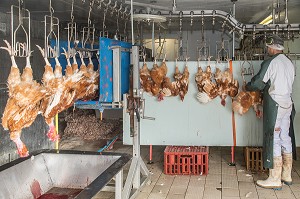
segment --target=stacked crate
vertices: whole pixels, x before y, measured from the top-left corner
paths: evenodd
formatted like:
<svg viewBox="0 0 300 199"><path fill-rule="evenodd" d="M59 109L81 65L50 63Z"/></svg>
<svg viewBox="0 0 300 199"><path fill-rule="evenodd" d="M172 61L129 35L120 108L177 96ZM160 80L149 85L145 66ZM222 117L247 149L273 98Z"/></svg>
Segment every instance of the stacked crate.
<svg viewBox="0 0 300 199"><path fill-rule="evenodd" d="M246 169L249 171L260 172L266 171L265 170L263 166L263 151L262 147L245 147L244 149L244 153L246 165Z"/></svg>
<svg viewBox="0 0 300 199"><path fill-rule="evenodd" d="M174 175L207 175L208 173L208 160L209 148L204 146L167 146L164 152L164 172L165 174Z"/></svg>

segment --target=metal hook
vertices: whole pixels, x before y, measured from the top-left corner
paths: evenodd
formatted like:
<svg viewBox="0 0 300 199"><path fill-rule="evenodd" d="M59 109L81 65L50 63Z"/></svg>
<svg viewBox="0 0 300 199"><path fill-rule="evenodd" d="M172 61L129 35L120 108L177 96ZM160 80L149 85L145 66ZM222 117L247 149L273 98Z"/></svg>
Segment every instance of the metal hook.
<svg viewBox="0 0 300 199"><path fill-rule="evenodd" d="M72 24L74 21L74 14L73 16L74 8L74 0L72 0L71 7L71 18Z"/></svg>
<svg viewBox="0 0 300 199"><path fill-rule="evenodd" d="M192 10L190 13L191 19L190 26L193 26L193 18L194 12Z"/></svg>
<svg viewBox="0 0 300 199"><path fill-rule="evenodd" d="M143 63L144 65L146 63L145 59L146 61L146 56L147 55L143 54Z"/></svg>
<svg viewBox="0 0 300 199"><path fill-rule="evenodd" d="M214 27L215 23L215 18L216 10L213 10L212 12L213 18L212 24Z"/></svg>
<svg viewBox="0 0 300 199"><path fill-rule="evenodd" d="M166 58L166 52L164 55L163 62L165 62Z"/></svg>

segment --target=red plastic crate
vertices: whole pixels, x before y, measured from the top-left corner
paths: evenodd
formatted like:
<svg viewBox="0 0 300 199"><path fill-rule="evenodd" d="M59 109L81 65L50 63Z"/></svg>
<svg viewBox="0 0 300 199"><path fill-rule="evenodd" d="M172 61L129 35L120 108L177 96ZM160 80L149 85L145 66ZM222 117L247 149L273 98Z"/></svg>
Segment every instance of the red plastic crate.
<svg viewBox="0 0 300 199"><path fill-rule="evenodd" d="M165 174L174 175L207 175L208 173L208 158L209 148L204 146L168 146L165 148L164 155L164 172Z"/></svg>

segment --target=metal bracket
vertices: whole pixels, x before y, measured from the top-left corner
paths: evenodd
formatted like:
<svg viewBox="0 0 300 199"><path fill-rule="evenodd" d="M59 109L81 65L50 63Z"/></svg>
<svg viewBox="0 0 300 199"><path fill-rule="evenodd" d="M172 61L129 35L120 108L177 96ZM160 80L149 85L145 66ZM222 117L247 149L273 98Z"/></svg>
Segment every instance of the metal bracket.
<svg viewBox="0 0 300 199"><path fill-rule="evenodd" d="M141 98L140 100L141 102L140 114L142 119L155 120L155 118L153 117L149 117L144 115L145 113L146 103L144 97L143 99L143 95L144 91L142 90L140 90Z"/></svg>
<svg viewBox="0 0 300 199"><path fill-rule="evenodd" d="M23 2L22 4L20 0L19 3L19 7L12 5L11 8L11 29L12 51L15 57L27 57L31 51L30 46L31 45L30 38L30 31L31 33L30 26L30 14L29 10L23 8ZM23 43L18 36L21 30L25 35L25 40ZM17 15L18 19L18 24L16 28L15 29L14 23L14 19ZM14 13L14 9L15 10L18 9L18 14ZM28 25L24 28L24 23Z"/></svg>
<svg viewBox="0 0 300 199"><path fill-rule="evenodd" d="M45 41L44 48L46 52L47 56L47 58L53 58L57 55L61 54L60 53L59 50L59 19L56 17L45 15L44 19L45 27L44 26L45 30L44 35ZM50 42L51 38L55 40L55 44L52 48ZM49 23L49 27L47 27L48 25ZM56 52L56 55L55 54Z"/></svg>
<svg viewBox="0 0 300 199"><path fill-rule="evenodd" d="M253 76L254 74L254 69L253 65L252 60L248 61L250 60L247 60L247 57L245 53L244 55L244 60L241 64L241 75L243 79L244 83L245 81L245 80L244 76L249 75ZM245 66L247 63L249 66L247 69Z"/></svg>
<svg viewBox="0 0 300 199"><path fill-rule="evenodd" d="M227 40L223 40L223 39L222 37L222 41L216 41L216 51L217 59L221 61L224 61L228 59L229 57L229 41Z"/></svg>

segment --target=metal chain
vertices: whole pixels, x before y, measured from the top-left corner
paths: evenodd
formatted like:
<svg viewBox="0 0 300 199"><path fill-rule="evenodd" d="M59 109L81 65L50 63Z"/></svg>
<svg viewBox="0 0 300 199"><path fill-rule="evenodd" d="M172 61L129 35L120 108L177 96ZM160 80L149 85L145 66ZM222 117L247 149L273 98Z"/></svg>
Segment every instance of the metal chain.
<svg viewBox="0 0 300 199"><path fill-rule="evenodd" d="M23 15L22 11L24 3L23 0L19 0L19 22L22 26L23 22Z"/></svg>
<svg viewBox="0 0 300 199"><path fill-rule="evenodd" d="M92 9L94 2L94 0L91 0L90 3L89 9L88 20L88 28L90 28L91 23L91 19L90 18Z"/></svg>
<svg viewBox="0 0 300 199"><path fill-rule="evenodd" d="M74 10L73 6L74 8L74 0L72 0L71 14L71 21L73 25L74 21L74 15L73 14Z"/></svg>
<svg viewBox="0 0 300 199"><path fill-rule="evenodd" d="M106 9L104 11L103 26L103 34L105 32L106 28L105 22L106 20L106 16L108 9L108 7L106 7Z"/></svg>
<svg viewBox="0 0 300 199"><path fill-rule="evenodd" d="M117 25L116 36L119 32L119 11L117 14Z"/></svg>
<svg viewBox="0 0 300 199"><path fill-rule="evenodd" d="M201 24L202 24L201 30L202 36L202 42L204 42L204 11L201 11L202 18L201 22L202 20Z"/></svg>
<svg viewBox="0 0 300 199"><path fill-rule="evenodd" d="M127 19L125 19L124 30L124 35L126 35L127 22Z"/></svg>
<svg viewBox="0 0 300 199"><path fill-rule="evenodd" d="M52 33L53 29L53 17L54 9L53 9L51 0L49 0L49 5L50 19L51 20L50 23L50 30Z"/></svg>

